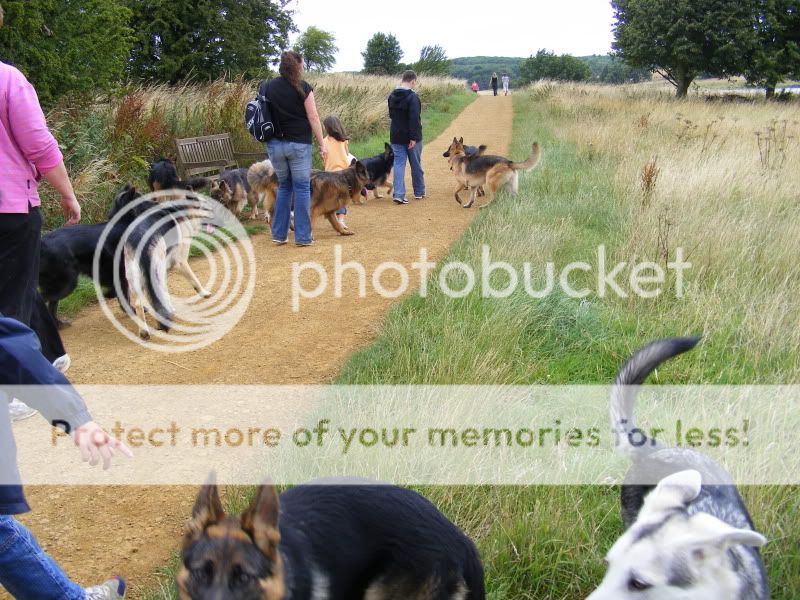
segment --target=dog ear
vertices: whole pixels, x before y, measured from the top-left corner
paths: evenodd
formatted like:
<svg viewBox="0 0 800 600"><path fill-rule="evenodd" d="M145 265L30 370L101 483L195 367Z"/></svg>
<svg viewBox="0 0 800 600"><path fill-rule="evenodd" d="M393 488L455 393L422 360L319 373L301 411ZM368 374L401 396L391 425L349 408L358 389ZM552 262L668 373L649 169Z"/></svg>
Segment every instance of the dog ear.
<svg viewBox="0 0 800 600"><path fill-rule="evenodd" d="M358 163L357 159L353 158L351 161L349 166L351 166L351 167L357 164Z"/></svg>
<svg viewBox="0 0 800 600"><path fill-rule="evenodd" d="M697 513L690 521L692 531L687 543L691 550L691 556L696 560L703 560L706 555L705 549L715 549L719 551L725 551L732 546L739 545L754 547L761 547L767 543L767 539L762 535L750 529L739 529L728 524L713 516L703 513Z"/></svg>
<svg viewBox="0 0 800 600"><path fill-rule="evenodd" d="M672 509L685 507L700 494L702 486L702 479L700 473L694 470L685 470L666 477L660 481L656 487L646 498L641 514L658 514Z"/></svg>
<svg viewBox="0 0 800 600"><path fill-rule="evenodd" d="M223 521L226 517L220 498L216 481L216 475L213 471L209 477L208 482L200 489L192 511L192 516L190 520L187 524L184 539L184 547L200 538L208 527Z"/></svg>
<svg viewBox="0 0 800 600"><path fill-rule="evenodd" d="M458 141L458 143L463 145L464 141L464 139L462 136Z"/></svg>
<svg viewBox="0 0 800 600"><path fill-rule="evenodd" d="M390 151L392 149L390 144L385 142L384 144L384 148L386 152Z"/></svg>
<svg viewBox="0 0 800 600"><path fill-rule="evenodd" d="M356 174L363 179L368 179L369 177L367 170L365 166L362 162L358 161L352 161L355 166Z"/></svg>
<svg viewBox="0 0 800 600"><path fill-rule="evenodd" d="M271 484L264 484L259 487L255 498L248 509L240 516L240 526L251 538L262 553L274 561L277 559L277 550L280 539L280 534L278 529L279 501L275 487Z"/></svg>

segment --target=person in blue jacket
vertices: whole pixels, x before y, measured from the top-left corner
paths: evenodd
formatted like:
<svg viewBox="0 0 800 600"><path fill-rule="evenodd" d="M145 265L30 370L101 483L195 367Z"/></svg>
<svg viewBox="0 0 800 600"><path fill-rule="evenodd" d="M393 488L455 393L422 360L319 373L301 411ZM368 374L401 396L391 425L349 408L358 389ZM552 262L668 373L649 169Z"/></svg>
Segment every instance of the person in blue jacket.
<svg viewBox="0 0 800 600"><path fill-rule="evenodd" d="M91 417L82 398L58 369L53 366L41 352L39 341L31 329L17 321L0 315L0 396L10 403L13 395L39 411L49 422L71 434L84 460L93 466L102 462L104 468L109 468L115 450L132 457L131 452L123 443L107 434ZM33 535L12 516L30 511L24 495L16 459L16 450L8 409L0 411L0 584L17 600L119 600L125 596L125 582L117 577L97 586L84 588L72 582L49 556L41 549Z"/></svg>

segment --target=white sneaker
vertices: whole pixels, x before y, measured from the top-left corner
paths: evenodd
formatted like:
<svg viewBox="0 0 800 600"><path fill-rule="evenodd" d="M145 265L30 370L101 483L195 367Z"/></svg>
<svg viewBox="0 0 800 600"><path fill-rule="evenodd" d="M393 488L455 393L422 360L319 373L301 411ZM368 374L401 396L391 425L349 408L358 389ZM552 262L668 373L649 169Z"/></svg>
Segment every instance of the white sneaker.
<svg viewBox="0 0 800 600"><path fill-rule="evenodd" d="M56 359L53 363L53 366L63 374L67 372L71 365L71 360L70 355L66 354Z"/></svg>
<svg viewBox="0 0 800 600"><path fill-rule="evenodd" d="M25 420L39 413L38 411L28 406L22 402L14 398L8 405L10 418L12 422L16 422Z"/></svg>
<svg viewBox="0 0 800 600"><path fill-rule="evenodd" d="M100 585L86 588L84 590L86 600L119 600L124 599L126 591L126 585L123 579L116 577Z"/></svg>

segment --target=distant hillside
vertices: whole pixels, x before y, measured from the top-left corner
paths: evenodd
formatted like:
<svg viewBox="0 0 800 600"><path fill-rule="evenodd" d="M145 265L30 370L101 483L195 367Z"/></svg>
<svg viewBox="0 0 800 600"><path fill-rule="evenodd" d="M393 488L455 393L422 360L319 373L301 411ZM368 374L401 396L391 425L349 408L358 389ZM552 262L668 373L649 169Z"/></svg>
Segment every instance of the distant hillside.
<svg viewBox="0 0 800 600"><path fill-rule="evenodd" d="M489 83L492 73L496 72L499 78L504 72L508 73L513 80L519 78L519 67L525 58L479 56L451 59L451 76L469 82L477 80L483 90L489 87Z"/></svg>
<svg viewBox="0 0 800 600"><path fill-rule="evenodd" d="M489 81L494 71L500 76L504 72L508 73L513 80L518 79L520 74L520 65L527 59L519 57L500 57L479 56L450 59L451 76L470 83L476 79L483 90L489 86ZM591 80L596 82L616 84L649 80L652 75L646 70L630 68L618 58L606 55L593 55L589 56L578 57L589 65L592 72Z"/></svg>

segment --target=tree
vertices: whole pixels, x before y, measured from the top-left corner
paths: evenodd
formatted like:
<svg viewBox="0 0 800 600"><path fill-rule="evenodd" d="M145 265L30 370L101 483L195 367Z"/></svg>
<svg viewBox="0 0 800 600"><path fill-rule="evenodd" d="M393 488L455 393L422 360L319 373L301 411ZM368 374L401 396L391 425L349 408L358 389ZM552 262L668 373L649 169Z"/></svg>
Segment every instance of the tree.
<svg viewBox="0 0 800 600"><path fill-rule="evenodd" d="M447 76L450 72L450 63L445 51L441 46L437 45L430 46L428 45L422 48L418 62L410 67L419 74L423 74L439 76Z"/></svg>
<svg viewBox="0 0 800 600"><path fill-rule="evenodd" d="M541 48L534 57L533 55L520 65L520 77L522 84L543 79L549 79L563 81L585 81L591 78L591 69L585 62L571 55L564 55L558 56Z"/></svg>
<svg viewBox="0 0 800 600"><path fill-rule="evenodd" d="M362 54L364 61L364 73L373 74L389 75L398 73L400 70L400 62L403 56L403 52L397 39L393 34L386 34L378 32L374 34L367 44L366 50Z"/></svg>
<svg viewBox="0 0 800 600"><path fill-rule="evenodd" d="M122 79L132 39L129 27L130 11L113 0L20 0L4 2L5 22L0 32L0 53L5 61L15 64L32 82L43 105L50 106L61 96L69 94L91 94L105 90Z"/></svg>
<svg viewBox="0 0 800 600"><path fill-rule="evenodd" d="M311 71L324 72L330 70L334 65L336 61L335 56L339 49L335 44L335 37L332 33L321 30L311 25L298 39L293 49L303 55L307 70Z"/></svg>
<svg viewBox="0 0 800 600"><path fill-rule="evenodd" d="M137 34L128 69L130 75L136 78L174 83L189 78L215 79L224 75L258 77L288 43L288 35L294 28L290 13L284 9L287 1L259 0L126 0L133 12L132 25Z"/></svg>
<svg viewBox="0 0 800 600"><path fill-rule="evenodd" d="M745 73L748 83L764 87L768 99L773 96L777 85L782 81L792 78L800 78L800 5L794 0L755 0L756 9L755 24L757 43Z"/></svg>
<svg viewBox="0 0 800 600"><path fill-rule="evenodd" d="M630 66L647 68L659 74L675 86L678 97L685 97L693 80L702 72L725 78L745 71L747 57L755 46L751 1L731 0L612 0L615 17L614 33L616 38L613 47Z"/></svg>

